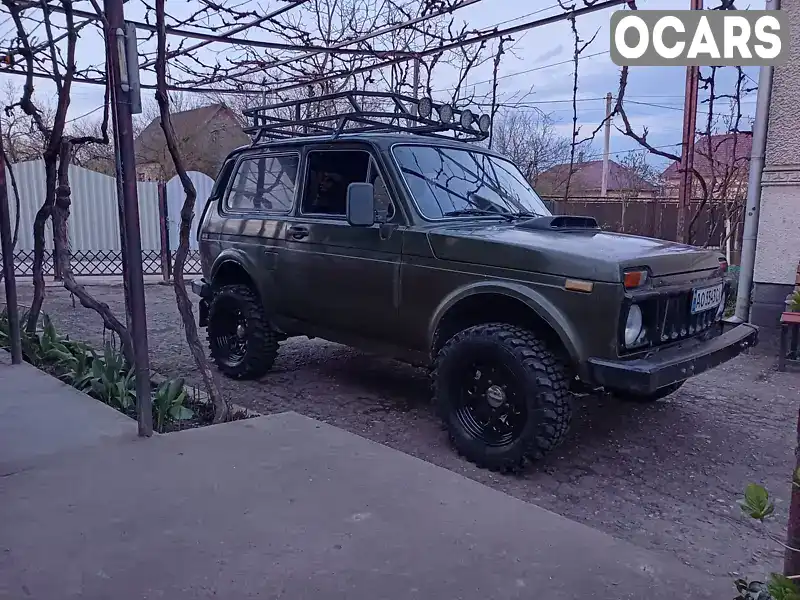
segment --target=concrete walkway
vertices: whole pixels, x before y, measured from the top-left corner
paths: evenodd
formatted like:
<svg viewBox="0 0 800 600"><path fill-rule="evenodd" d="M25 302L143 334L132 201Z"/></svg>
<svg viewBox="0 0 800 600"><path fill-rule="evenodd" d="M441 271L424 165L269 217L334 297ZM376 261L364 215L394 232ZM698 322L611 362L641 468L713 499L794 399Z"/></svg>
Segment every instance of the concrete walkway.
<svg viewBox="0 0 800 600"><path fill-rule="evenodd" d="M141 440L133 437L136 425L112 427L104 406L87 408L63 385L61 395L49 393L54 382L31 367L0 367L0 421L4 421L0 439L16 427L28 427L29 437L3 466L8 475L0 478L0 598L169 599L217 597L232 600L250 597L300 599L394 600L448 598L471 599L542 598L730 598L731 582L711 579L664 556L651 553L427 463L292 412ZM6 392L23 382L32 411L25 417L26 402ZM34 449L36 438L49 437L59 428L58 444L41 439L43 450ZM38 407L60 404L68 408L61 413ZM14 452L4 441L0 452Z"/></svg>
<svg viewBox="0 0 800 600"><path fill-rule="evenodd" d="M126 416L27 364L12 366L8 352L0 349L0 477L24 468L35 459L105 442L114 439L133 439L137 433L136 423Z"/></svg>

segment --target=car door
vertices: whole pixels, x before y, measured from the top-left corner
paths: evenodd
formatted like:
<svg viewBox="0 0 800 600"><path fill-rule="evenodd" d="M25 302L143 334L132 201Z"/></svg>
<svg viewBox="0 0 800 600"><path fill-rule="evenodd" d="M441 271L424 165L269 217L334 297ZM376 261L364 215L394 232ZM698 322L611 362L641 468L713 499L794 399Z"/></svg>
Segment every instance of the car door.
<svg viewBox="0 0 800 600"><path fill-rule="evenodd" d="M393 332L397 322L402 234L396 227L401 217L394 208L376 158L366 146L357 145L310 148L304 158L302 197L295 214L285 233L285 250L279 269L279 282L288 300L287 315L342 335L348 334L370 339L379 339ZM367 228L350 226L346 219L346 189L351 182L371 180L376 188L376 206L383 206L393 225L382 227L379 223Z"/></svg>

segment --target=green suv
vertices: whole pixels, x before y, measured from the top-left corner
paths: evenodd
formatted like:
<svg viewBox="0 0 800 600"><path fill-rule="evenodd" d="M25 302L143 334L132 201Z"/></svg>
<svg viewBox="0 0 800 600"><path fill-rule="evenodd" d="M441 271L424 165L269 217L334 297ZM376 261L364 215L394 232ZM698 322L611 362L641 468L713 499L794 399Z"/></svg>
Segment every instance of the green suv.
<svg viewBox="0 0 800 600"><path fill-rule="evenodd" d="M746 323L723 331L727 263L718 252L664 241L602 231L592 218L552 215L515 165L498 154L464 141L404 133L343 133L333 136L299 136L263 142L234 151L223 165L197 229L204 277L192 285L200 300L200 325L207 327L211 355L221 373L233 379L256 379L270 371L283 340L295 336L317 337L357 347L431 369L434 404L457 450L473 463L495 470L512 470L553 450L566 436L572 416L572 390L602 388L636 401L654 401L676 391L687 379L727 361L757 343L758 329Z"/></svg>

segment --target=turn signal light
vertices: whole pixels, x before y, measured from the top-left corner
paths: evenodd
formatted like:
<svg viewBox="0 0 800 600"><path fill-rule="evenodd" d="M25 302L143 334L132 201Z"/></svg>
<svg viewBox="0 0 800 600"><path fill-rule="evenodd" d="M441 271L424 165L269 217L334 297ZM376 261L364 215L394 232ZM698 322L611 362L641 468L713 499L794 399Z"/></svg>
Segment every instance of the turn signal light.
<svg viewBox="0 0 800 600"><path fill-rule="evenodd" d="M720 259L720 264L719 268L721 273L724 274L727 272L729 266L727 260L724 259Z"/></svg>
<svg viewBox="0 0 800 600"><path fill-rule="evenodd" d="M634 289L642 286L646 283L648 274L646 270L637 270L624 273L624 287L627 289Z"/></svg>
<svg viewBox="0 0 800 600"><path fill-rule="evenodd" d="M593 289L593 284L591 281L587 281L571 279L567 279L564 286L567 290L587 293L591 293Z"/></svg>

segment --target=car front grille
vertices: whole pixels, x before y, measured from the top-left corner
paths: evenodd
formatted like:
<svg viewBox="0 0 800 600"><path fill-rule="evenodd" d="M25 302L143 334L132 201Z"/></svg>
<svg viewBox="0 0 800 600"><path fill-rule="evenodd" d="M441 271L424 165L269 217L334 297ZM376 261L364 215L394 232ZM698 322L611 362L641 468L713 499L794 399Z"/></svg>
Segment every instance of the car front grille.
<svg viewBox="0 0 800 600"><path fill-rule="evenodd" d="M656 322L651 339L654 345L666 344L693 336L706 331L716 323L717 307L697 314L691 315L691 307L692 291L677 295L658 299L655 303Z"/></svg>
<svg viewBox="0 0 800 600"><path fill-rule="evenodd" d="M636 301L642 310L646 332L639 344L634 347L624 349L625 354L634 353L691 338L709 331L718 323L717 314L718 309L714 308L697 314L691 315L692 290L687 290L682 292L656 296L640 301ZM627 313L623 313L623 319L627 318Z"/></svg>

